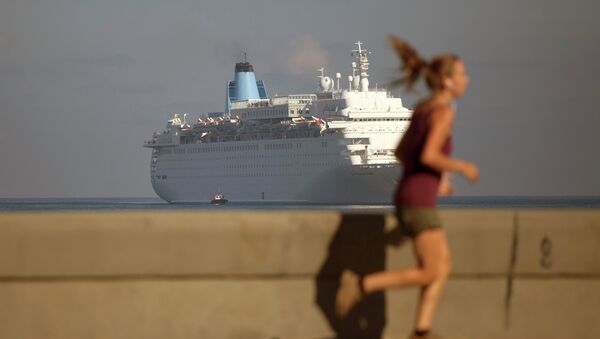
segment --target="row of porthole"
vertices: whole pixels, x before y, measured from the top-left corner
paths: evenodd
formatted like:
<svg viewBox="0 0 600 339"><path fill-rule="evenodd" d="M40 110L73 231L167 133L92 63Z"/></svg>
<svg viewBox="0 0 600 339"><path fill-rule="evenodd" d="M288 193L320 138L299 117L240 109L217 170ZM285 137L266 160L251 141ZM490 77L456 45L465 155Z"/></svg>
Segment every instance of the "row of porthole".
<svg viewBox="0 0 600 339"><path fill-rule="evenodd" d="M379 118L381 119L373 118L354 118L353 121L367 122L368 121L409 121L412 119L408 118Z"/></svg>
<svg viewBox="0 0 600 339"><path fill-rule="evenodd" d="M222 167L224 170L229 172L233 170L244 169L250 169L254 168L267 169L276 167L283 168L292 168L299 167L295 164L282 164L276 165L254 164L248 165L238 165L242 167L231 165L226 165ZM194 171L211 169L214 171L218 171L220 166L201 166L199 167L189 167L185 168L179 167L180 168L166 167L161 170L170 171L185 171L190 170ZM302 167L327 167L335 165L342 166L351 164L347 162L332 163L322 162L315 162L313 163L304 163L299 166ZM155 178L160 179L166 179L166 176L163 178L160 175Z"/></svg>

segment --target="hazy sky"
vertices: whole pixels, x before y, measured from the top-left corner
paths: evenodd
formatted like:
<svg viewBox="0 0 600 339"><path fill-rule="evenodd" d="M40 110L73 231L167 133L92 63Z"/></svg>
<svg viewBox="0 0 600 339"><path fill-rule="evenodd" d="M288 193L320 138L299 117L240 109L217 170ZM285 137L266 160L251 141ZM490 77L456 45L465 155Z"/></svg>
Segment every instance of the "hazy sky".
<svg viewBox="0 0 600 339"><path fill-rule="evenodd" d="M354 41L362 40L371 51L371 84L385 84L397 76L397 59L385 44L389 32L408 39L425 56L452 51L464 57L472 83L465 97L459 101L455 132L455 155L478 162L482 180L475 187L456 177L457 195L600 195L600 106L597 99L600 90L600 2L594 0L505 0L373 1L343 0L301 1L277 0L164 1L150 0L2 0L0 4L0 197L53 197L154 196L149 179L150 150L141 146L154 130L161 129L172 113L199 113L223 110L226 80L233 78L234 63L241 60L245 50L258 78L265 80L269 94L308 93L316 89L316 67L347 75ZM396 91L410 107L416 96Z"/></svg>

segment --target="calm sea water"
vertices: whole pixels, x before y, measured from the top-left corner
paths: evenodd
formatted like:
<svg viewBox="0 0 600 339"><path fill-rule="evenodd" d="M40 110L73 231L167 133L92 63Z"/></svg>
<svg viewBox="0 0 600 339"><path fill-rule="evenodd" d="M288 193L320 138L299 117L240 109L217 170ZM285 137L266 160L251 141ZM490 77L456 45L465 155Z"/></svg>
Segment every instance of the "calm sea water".
<svg viewBox="0 0 600 339"><path fill-rule="evenodd" d="M22 198L16 199L0 198L0 212L13 211L66 211L89 210L217 210L230 209L253 210L298 210L302 209L321 210L331 210L365 212L390 211L394 208L390 205L328 205L277 203L270 202L260 203L251 203L231 202L225 205L215 206L209 203L189 204L169 204L158 198ZM591 196L579 197L570 196L566 197L504 197L460 197L440 198L438 204L440 208L486 208L551 209L568 208L585 209L600 208L600 197Z"/></svg>

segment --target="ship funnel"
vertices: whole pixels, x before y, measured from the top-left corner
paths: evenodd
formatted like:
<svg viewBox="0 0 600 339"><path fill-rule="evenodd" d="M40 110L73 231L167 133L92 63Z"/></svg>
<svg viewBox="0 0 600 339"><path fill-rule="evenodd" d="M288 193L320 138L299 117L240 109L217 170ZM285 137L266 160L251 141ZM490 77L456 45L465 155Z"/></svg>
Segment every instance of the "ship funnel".
<svg viewBox="0 0 600 339"><path fill-rule="evenodd" d="M260 99L255 75L253 70L253 66L247 62L241 63L236 63L235 68L235 84L236 82L235 98L238 100L256 99Z"/></svg>
<svg viewBox="0 0 600 339"><path fill-rule="evenodd" d="M262 80L256 80L253 67L248 61L240 62L235 64L235 76L233 81L228 81L227 84L226 95L225 112L229 114L232 101L239 100L268 100L268 97L266 87Z"/></svg>

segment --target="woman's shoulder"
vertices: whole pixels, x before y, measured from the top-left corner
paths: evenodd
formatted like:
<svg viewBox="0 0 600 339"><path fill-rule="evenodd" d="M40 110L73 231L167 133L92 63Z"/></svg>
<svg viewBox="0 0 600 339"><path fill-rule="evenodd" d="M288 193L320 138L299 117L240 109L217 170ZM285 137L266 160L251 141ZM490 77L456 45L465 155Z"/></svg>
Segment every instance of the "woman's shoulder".
<svg viewBox="0 0 600 339"><path fill-rule="evenodd" d="M426 121L430 124L433 123L435 124L440 123L452 125L454 119L455 113L452 109L450 105L441 104L431 101L422 101L415 107L414 114L416 114Z"/></svg>
<svg viewBox="0 0 600 339"><path fill-rule="evenodd" d="M431 98L426 98L421 100L416 103L414 111L417 112L417 111L422 112L428 112L442 109L451 107L450 106L450 105L442 103Z"/></svg>
<svg viewBox="0 0 600 339"><path fill-rule="evenodd" d="M443 106L433 109L429 117L429 124L432 124L440 126L446 126L445 128L451 129L454 121L455 113L450 106Z"/></svg>

